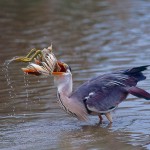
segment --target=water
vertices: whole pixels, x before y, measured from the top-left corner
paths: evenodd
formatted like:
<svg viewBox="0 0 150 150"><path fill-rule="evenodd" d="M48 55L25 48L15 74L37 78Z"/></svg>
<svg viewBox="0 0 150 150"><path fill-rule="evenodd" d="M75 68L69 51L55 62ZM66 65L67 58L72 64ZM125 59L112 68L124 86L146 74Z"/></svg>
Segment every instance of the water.
<svg viewBox="0 0 150 150"><path fill-rule="evenodd" d="M71 1L67 0L29 0L15 0L11 1L7 0L1 0L0 3L0 51L0 59L0 149L5 150L30 150L38 149L43 150L56 149L73 150L77 149L84 150L88 149L93 150L115 150L119 149L126 150L143 150L150 149L150 102L145 100L129 96L127 100L120 104L118 109L113 114L114 123L110 126L105 118L104 124L100 126L96 125L98 121L98 117L91 117L90 121L85 123L78 121L74 118L70 117L61 110L56 102L56 89L53 84L53 78L29 76L25 76L20 68L24 67L28 64L20 63L16 63L12 62L8 65L3 66L4 62L16 56L25 56L29 50L33 48L37 48L42 49L49 46L52 41L56 56L71 66L73 71L74 88L93 76L123 68L134 66L149 64L150 56L149 57L150 49L150 30L149 26L150 20L150 3L146 0L141 1L139 0L106 0L96 1L88 0L84 1L74 0ZM148 77L147 81L140 82L139 86L150 92L150 70L144 72Z"/></svg>

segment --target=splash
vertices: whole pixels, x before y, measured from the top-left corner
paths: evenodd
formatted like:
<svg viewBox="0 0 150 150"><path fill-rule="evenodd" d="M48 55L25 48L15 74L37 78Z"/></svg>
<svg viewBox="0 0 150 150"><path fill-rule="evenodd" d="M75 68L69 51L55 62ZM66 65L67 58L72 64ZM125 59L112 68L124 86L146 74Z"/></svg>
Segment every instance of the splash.
<svg viewBox="0 0 150 150"><path fill-rule="evenodd" d="M14 106L16 97L15 88L15 86L14 88L13 82L10 75L9 67L10 63L14 61L16 58L16 57L11 58L13 59L7 60L6 60L2 66L2 71L4 74L5 79L6 79L7 84L9 91L8 89L9 98L12 102L12 114L14 117L15 113L15 104Z"/></svg>
<svg viewBox="0 0 150 150"><path fill-rule="evenodd" d="M25 104L26 110L29 106L31 111L31 106L28 105L30 104L29 101L29 81L27 77L27 74L24 74L24 85L26 97L25 102Z"/></svg>
<svg viewBox="0 0 150 150"><path fill-rule="evenodd" d="M5 61L3 65L3 67L8 67L10 63L14 62L18 57L19 59L19 56L16 56L11 59Z"/></svg>
<svg viewBox="0 0 150 150"><path fill-rule="evenodd" d="M9 73L9 65L16 60L17 57L18 59L18 56L13 57L12 59L6 60L2 66L2 71L4 72L6 81L7 81L7 85L11 87L12 90L13 86L12 88L12 83Z"/></svg>

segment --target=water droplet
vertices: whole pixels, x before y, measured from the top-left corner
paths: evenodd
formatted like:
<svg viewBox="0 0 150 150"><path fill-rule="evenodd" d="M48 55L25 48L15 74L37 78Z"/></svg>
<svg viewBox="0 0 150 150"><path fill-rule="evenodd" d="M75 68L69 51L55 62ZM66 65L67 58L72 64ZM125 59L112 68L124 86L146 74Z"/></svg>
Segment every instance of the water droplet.
<svg viewBox="0 0 150 150"><path fill-rule="evenodd" d="M8 95L9 93L9 98L11 101L12 103L13 101L12 105L12 109L13 115L12 114L10 115L11 114L7 114L11 116L15 115L15 97L16 99L15 89L13 85L13 83L10 75L9 68L10 63L15 60L15 57L9 60L6 60L4 64L3 63L2 71L4 72L6 81L7 81L7 84L9 88ZM6 102L5 105L7 105Z"/></svg>

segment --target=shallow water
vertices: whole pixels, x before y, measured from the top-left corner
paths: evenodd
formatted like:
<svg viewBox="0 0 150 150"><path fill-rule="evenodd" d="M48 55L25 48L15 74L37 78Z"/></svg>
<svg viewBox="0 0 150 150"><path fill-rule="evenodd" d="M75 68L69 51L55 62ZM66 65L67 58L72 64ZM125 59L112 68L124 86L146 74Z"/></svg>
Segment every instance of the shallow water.
<svg viewBox="0 0 150 150"><path fill-rule="evenodd" d="M120 104L118 109L113 114L114 123L110 126L105 118L104 124L100 126L96 125L98 121L98 117L90 117L90 121L85 123L78 121L64 113L59 107L56 101L56 89L53 84L53 78L27 76L23 74L20 68L26 66L26 64L13 62L4 66L4 62L16 56L20 56L24 55L31 49L35 47L41 49L49 46L52 41L54 47L56 56L71 66L73 71L74 87L75 88L88 79L103 73L132 66L145 65L149 64L150 56L150 30L149 26L150 20L150 3L146 0L141 1L139 0L106 0L96 1L88 0L84 1L74 0L71 1L67 0L29 0L14 0L10 1L6 0L0 0L0 51L1 49L0 59L0 149L5 150L31 150L35 149L43 150L56 149L73 150L77 149L84 150L116 150L120 149L125 150L141 150L150 149L150 102L145 100L129 96L127 100ZM150 69L144 72L148 77L146 81L140 82L139 86L150 92Z"/></svg>

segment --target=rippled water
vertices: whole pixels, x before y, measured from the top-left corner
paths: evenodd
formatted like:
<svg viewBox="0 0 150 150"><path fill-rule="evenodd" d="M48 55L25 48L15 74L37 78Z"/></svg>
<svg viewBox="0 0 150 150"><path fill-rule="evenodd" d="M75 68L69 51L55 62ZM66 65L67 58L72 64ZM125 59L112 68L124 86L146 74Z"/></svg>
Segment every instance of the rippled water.
<svg viewBox="0 0 150 150"><path fill-rule="evenodd" d="M120 149L125 150L141 150L150 149L150 102L145 100L129 96L127 100L123 102L115 112L113 112L114 123L110 126L105 118L103 125L97 127L98 117L91 117L90 121L85 123L78 121L74 118L70 117L61 110L56 102L56 89L53 85L53 78L26 76L23 74L20 68L26 65L22 63L11 63L7 66L5 61L10 59L16 56L25 55L30 49L35 47L41 49L49 46L52 41L57 57L64 61L72 67L74 82L74 88L93 76L119 69L134 66L150 64L150 9L150 3L146 0L125 0L100 0L102 1L90 0L83 1L75 0L21 0L0 0L0 51L0 59L0 149L5 150L31 150L35 149L43 150L56 149L73 150L77 149L84 150L116 150ZM139 86L150 92L150 69L144 73L149 77L146 81L139 83Z"/></svg>

